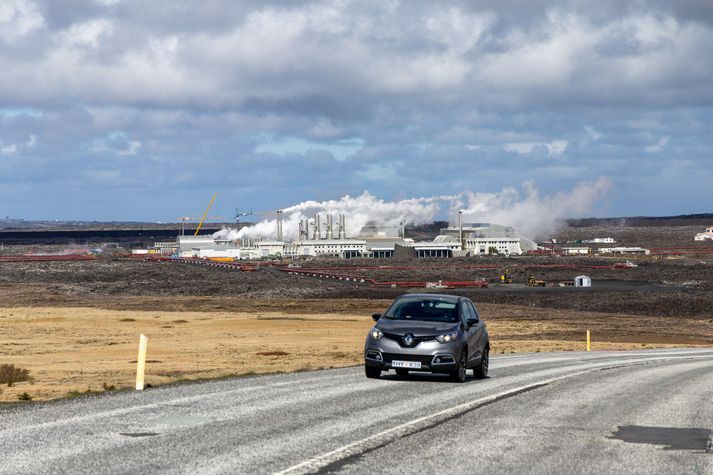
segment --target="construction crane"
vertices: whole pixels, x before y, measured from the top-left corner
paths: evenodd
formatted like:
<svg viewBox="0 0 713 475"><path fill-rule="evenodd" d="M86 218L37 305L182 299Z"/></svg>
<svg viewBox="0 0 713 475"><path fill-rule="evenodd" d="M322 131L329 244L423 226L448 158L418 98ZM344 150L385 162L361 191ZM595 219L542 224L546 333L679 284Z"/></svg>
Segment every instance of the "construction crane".
<svg viewBox="0 0 713 475"><path fill-rule="evenodd" d="M244 217L253 215L252 207L249 212L241 212L236 208L234 217L236 224L240 223L241 217Z"/></svg>
<svg viewBox="0 0 713 475"><path fill-rule="evenodd" d="M250 207L250 211L242 212L238 211L238 209L236 209L236 213L235 218L238 219L239 217L257 215L265 215L275 213L280 210L259 211L255 211L251 208Z"/></svg>
<svg viewBox="0 0 713 475"><path fill-rule="evenodd" d="M217 193L214 193L214 194L204 213L194 234L194 236L197 236L206 218L208 213L214 202L217 196Z"/></svg>

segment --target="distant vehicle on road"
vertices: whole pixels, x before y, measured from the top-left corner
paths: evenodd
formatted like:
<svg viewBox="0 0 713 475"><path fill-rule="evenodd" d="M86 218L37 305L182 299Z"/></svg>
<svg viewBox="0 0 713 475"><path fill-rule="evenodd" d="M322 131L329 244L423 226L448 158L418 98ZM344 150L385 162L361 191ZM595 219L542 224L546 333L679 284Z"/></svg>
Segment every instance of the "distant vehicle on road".
<svg viewBox="0 0 713 475"><path fill-rule="evenodd" d="M489 359L489 338L486 326L472 301L464 297L438 294L407 294L397 298L384 314L373 314L376 323L366 338L365 351L365 373L368 378L379 378L382 371L395 370L398 375L406 375L411 371L449 374L451 381L465 382L467 369L472 369L476 378L487 378Z"/></svg>

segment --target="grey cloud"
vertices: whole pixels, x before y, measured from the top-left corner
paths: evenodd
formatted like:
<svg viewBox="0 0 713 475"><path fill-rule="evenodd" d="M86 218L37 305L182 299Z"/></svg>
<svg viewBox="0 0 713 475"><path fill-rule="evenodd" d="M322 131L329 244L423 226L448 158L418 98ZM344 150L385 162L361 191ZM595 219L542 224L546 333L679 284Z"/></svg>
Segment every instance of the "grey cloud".
<svg viewBox="0 0 713 475"><path fill-rule="evenodd" d="M279 189L271 198L277 207L307 198L325 199L374 187L382 195L440 193L451 187L497 188L533 178L556 188L604 174L621 181L635 168L642 177L660 177L673 167L705 175L711 171L713 83L713 25L707 1L565 2L499 0L442 2L258 1L152 2L48 1L12 0L37 6L43 24L0 40L0 144L17 150L0 158L2 197L30 183L72 196L67 187L81 187L98 194L105 190L127 197L140 196L149 181L161 196L196 186L228 189L235 200L256 200L266 182ZM310 150L278 154L258 151L269 135L277 140L316 143ZM338 160L329 149L346 141L363 144L362 150ZM644 151L665 136L672 137L655 159ZM528 153L507 152L508 143L535 144ZM567 149L557 156L546 145L566 140ZM3 114L2 110L34 108L38 114ZM191 198L182 196L180 204L159 198L163 206L185 206ZM591 127L601 136L594 141L585 127ZM26 147L30 135L36 136L36 146Z"/></svg>

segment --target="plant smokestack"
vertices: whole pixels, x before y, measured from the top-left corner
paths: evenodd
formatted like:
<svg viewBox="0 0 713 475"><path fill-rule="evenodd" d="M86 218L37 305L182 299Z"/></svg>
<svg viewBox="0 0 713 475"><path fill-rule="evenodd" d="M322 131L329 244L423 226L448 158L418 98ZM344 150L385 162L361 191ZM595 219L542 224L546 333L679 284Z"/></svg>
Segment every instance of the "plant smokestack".
<svg viewBox="0 0 713 475"><path fill-rule="evenodd" d="M458 213L459 238L461 249L465 249L463 238L463 210L459 210Z"/></svg>

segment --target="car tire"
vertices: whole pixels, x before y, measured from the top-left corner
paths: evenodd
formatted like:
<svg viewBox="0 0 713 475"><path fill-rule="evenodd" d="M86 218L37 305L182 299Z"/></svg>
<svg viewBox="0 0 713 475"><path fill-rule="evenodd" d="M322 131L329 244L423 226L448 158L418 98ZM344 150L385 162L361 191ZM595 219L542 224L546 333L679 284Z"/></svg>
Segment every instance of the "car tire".
<svg viewBox="0 0 713 475"><path fill-rule="evenodd" d="M381 370L377 368L373 368L371 367L365 366L365 374L367 378L378 379L380 378L381 374Z"/></svg>
<svg viewBox="0 0 713 475"><path fill-rule="evenodd" d="M464 349L459 360L459 365L457 369L449 374L449 377L451 381L460 383L465 382L466 378L467 364L467 353Z"/></svg>
<svg viewBox="0 0 713 475"><path fill-rule="evenodd" d="M405 369L396 369L396 374L400 376L408 376L409 372L409 370Z"/></svg>
<svg viewBox="0 0 713 475"><path fill-rule="evenodd" d="M488 377L489 359L489 348L490 347L486 346L483 353L480 364L477 367L473 369L474 376L479 379L484 379Z"/></svg>

